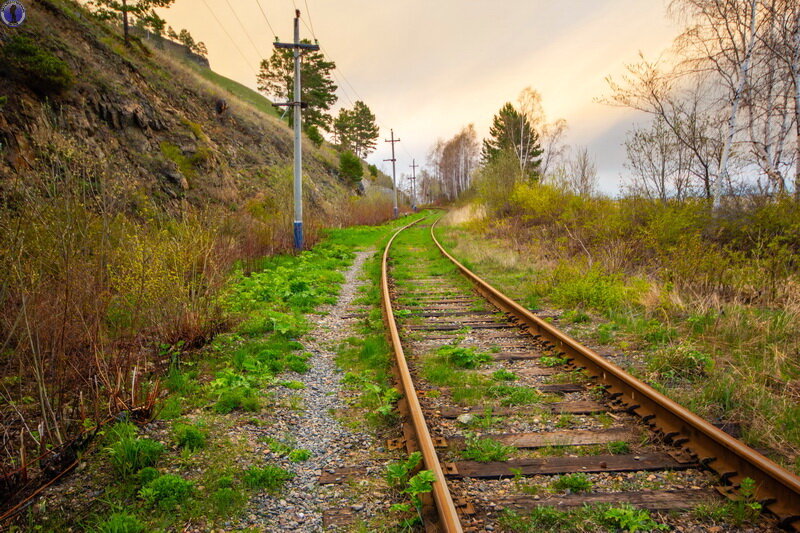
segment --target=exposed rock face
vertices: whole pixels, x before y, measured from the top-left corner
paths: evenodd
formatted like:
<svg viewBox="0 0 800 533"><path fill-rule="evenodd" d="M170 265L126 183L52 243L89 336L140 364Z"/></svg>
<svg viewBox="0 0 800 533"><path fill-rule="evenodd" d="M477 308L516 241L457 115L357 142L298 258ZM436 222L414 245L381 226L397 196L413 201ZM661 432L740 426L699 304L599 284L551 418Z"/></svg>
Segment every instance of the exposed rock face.
<svg viewBox="0 0 800 533"><path fill-rule="evenodd" d="M237 101L233 95L198 78L194 72L152 45L134 40L132 47L125 47L119 35L92 18L80 6L41 0L31 0L32 8L39 16L32 18L22 31L45 50L68 65L75 83L61 93L44 98L13 77L0 77L0 96L8 97L0 117L0 195L20 180L33 180L69 163L71 172L103 175L129 182L129 189L147 190L169 202L178 199L201 204L211 201L239 206L250 196L264 192L264 179L274 167L292 164L292 134L284 123ZM312 205L323 208L336 198L352 193L352 186L336 177L336 161L307 143L304 161L309 180L308 194Z"/></svg>

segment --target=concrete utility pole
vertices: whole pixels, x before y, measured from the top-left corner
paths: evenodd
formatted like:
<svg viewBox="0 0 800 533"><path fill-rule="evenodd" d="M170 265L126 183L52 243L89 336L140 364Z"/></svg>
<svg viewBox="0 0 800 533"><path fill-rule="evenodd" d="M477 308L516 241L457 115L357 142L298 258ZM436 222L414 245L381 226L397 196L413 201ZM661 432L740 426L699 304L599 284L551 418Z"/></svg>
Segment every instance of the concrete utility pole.
<svg viewBox="0 0 800 533"><path fill-rule="evenodd" d="M415 162L415 159L412 159L412 165L409 166L412 168L412 177L410 178L412 187L412 208L416 213L416 201L415 182L416 180L415 171L418 166Z"/></svg>
<svg viewBox="0 0 800 533"><path fill-rule="evenodd" d="M392 161L393 193L394 211L394 217L397 218L398 214L398 206L397 191L396 176L395 161L396 163L395 152L395 143L400 141L400 139L394 139L393 129L390 130L391 134L391 138L384 141L390 143L391 143L392 151L392 159L386 159L383 161Z"/></svg>
<svg viewBox="0 0 800 533"><path fill-rule="evenodd" d="M303 230L303 204L302 181L302 134L301 109L308 106L301 101L301 57L304 51L314 51L319 50L318 44L305 44L300 42L300 11L296 9L296 16L294 20L294 43L288 43L275 42L274 47L281 49L292 49L294 57L294 101L272 105L279 106L293 106L294 146L294 244L296 250L302 250L304 245Z"/></svg>

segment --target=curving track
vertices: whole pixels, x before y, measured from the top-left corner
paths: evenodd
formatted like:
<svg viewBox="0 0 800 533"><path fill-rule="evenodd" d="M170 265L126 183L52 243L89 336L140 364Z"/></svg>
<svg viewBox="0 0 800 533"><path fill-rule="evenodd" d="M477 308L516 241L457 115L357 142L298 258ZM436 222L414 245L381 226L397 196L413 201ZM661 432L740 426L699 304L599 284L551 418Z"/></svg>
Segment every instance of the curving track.
<svg viewBox="0 0 800 533"><path fill-rule="evenodd" d="M422 451L425 467L437 474L433 492L436 514L427 529L452 532L497 529L501 509L525 511L542 506L579 507L586 503L631 504L661 512L686 510L700 504L716 505L722 494L735 499L740 481L751 477L757 484L756 498L775 516L781 528L800 528L800 478L675 403L490 286L450 255L436 239L432 224L424 241L420 236L423 229L416 222L398 230L384 249L381 282L384 315L396 360L397 377L405 398L401 409L408 448ZM440 347L448 345L489 360L479 368L444 372L441 365L453 362ZM590 490L557 496L540 490L559 477L577 474L590 483ZM481 461L463 460L464 448L475 448L486 435L503 444L506 457L479 457ZM416 232L416 238L402 242L404 231ZM774 521L763 527L770 531Z"/></svg>

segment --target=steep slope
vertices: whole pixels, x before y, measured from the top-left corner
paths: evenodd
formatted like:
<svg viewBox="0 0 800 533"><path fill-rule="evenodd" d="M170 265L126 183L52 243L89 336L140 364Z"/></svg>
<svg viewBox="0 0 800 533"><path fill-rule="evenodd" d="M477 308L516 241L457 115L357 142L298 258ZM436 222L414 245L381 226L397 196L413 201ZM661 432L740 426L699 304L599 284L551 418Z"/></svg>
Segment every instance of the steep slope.
<svg viewBox="0 0 800 533"><path fill-rule="evenodd" d="M166 205L183 199L196 205L211 202L234 206L264 190L266 177L277 167L289 164L292 156L292 135L283 122L261 110L256 94L239 91L249 101L239 100L223 87L202 78L198 72L162 51L149 47L136 39L126 48L116 30L93 19L84 8L67 0L33 0L28 3L28 19L20 29L1 29L3 76L0 80L0 94L6 99L0 119L0 132L3 148L0 167L4 192L9 193L16 183L40 180L43 173L79 172L120 186L121 191L145 191ZM305 143L308 198L313 206L328 212L333 202L352 191L352 186L337 179L335 153ZM229 105L228 110L218 114L217 104L223 98ZM222 79L207 71L201 73L219 83Z"/></svg>

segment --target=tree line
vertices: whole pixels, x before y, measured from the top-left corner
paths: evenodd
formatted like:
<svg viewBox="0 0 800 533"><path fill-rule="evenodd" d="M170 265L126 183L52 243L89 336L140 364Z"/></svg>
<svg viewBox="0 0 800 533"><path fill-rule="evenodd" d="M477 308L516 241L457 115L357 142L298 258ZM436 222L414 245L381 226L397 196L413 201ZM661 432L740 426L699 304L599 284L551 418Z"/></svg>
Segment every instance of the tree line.
<svg viewBox="0 0 800 533"><path fill-rule="evenodd" d="M509 197L516 183L548 181L579 194L589 195L595 190L596 165L585 147L568 148L563 141L568 126L564 119L549 121L544 110L540 93L529 87L521 92L516 103L506 102L493 117L487 138L480 141L473 125L468 125L448 140L438 140L431 149L426 166L420 174L419 199L421 203L429 203L454 200L471 190L480 189L482 194L496 199L499 203Z"/></svg>
<svg viewBox="0 0 800 533"><path fill-rule="evenodd" d="M646 112L652 116L650 123L630 131L625 145L630 173L624 185L628 193L665 201L669 198L705 197L719 204L721 198L751 193L766 195L800 194L800 3L790 0L673 0L669 6L670 12L687 17L687 26L675 40L665 59L653 61L642 57L639 62L628 66L626 74L619 79L608 79L612 94L601 101Z"/></svg>

